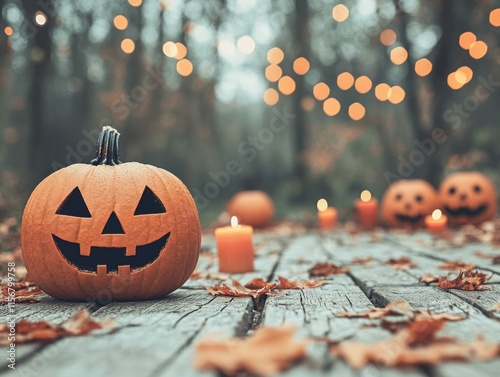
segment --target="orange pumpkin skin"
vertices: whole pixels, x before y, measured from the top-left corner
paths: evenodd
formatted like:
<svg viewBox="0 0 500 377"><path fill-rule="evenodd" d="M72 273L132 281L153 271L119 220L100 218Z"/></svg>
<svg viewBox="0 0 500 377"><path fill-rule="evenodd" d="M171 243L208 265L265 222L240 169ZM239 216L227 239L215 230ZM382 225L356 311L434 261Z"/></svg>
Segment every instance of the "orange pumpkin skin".
<svg viewBox="0 0 500 377"><path fill-rule="evenodd" d="M492 182L484 175L478 172L463 172L450 175L444 179L439 188L439 196L441 207L448 218L449 223L456 226L467 224L479 224L485 221L490 220L496 215L497 207L497 196L495 188Z"/></svg>
<svg viewBox="0 0 500 377"><path fill-rule="evenodd" d="M434 209L438 208L439 202L435 189L427 182L423 180L416 179L414 180L400 180L390 185L383 196L381 206L381 216L382 220L387 226L405 228L409 229L422 227L424 223L424 219L426 215L431 214Z"/></svg>
<svg viewBox="0 0 500 377"><path fill-rule="evenodd" d="M273 219L275 211L273 201L264 191L255 190L253 191L245 191L235 194L230 200L227 207L228 213L232 216L236 216L240 224L250 225L257 228L265 227L271 223Z"/></svg>
<svg viewBox="0 0 500 377"><path fill-rule="evenodd" d="M196 206L188 190L180 180L169 172L153 166L136 163L124 163L113 166L105 165L76 164L60 170L47 177L36 187L28 201L23 215L21 236L23 257L30 278L44 291L53 297L69 300L98 300L102 301L144 299L165 295L180 287L190 276L198 260L201 238L200 225ZM83 217L60 214L62 205L77 186L91 216ZM147 186L164 205L165 212L135 214ZM122 229L109 229L112 213L116 215ZM96 267L78 267L79 263L88 263L89 257L96 258ZM146 249L149 254L142 253L138 246L155 243ZM70 242L75 251L72 255L68 246ZM147 255L153 255L148 262L144 262Z"/></svg>

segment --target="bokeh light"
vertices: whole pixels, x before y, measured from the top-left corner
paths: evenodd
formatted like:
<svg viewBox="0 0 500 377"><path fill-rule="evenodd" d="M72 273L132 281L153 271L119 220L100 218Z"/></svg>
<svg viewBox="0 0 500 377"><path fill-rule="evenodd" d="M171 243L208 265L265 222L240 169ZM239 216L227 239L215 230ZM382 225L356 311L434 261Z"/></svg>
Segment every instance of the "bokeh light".
<svg viewBox="0 0 500 377"><path fill-rule="evenodd" d="M397 35L395 31L391 29L386 29L382 31L380 35L380 40L382 44L386 46L390 46L394 43L395 43L397 39Z"/></svg>
<svg viewBox="0 0 500 377"><path fill-rule="evenodd" d="M188 76L192 73L193 69L193 64L187 59L182 59L178 61L176 66L177 70L178 73L182 76Z"/></svg>
<svg viewBox="0 0 500 377"><path fill-rule="evenodd" d="M301 98L301 105L302 109L308 112L312 111L315 107L316 102L315 101L312 97L308 96Z"/></svg>
<svg viewBox="0 0 500 377"><path fill-rule="evenodd" d="M335 21L340 22L344 22L349 16L349 9L343 4L339 4L335 6L334 6L332 10L332 16Z"/></svg>
<svg viewBox="0 0 500 377"><path fill-rule="evenodd" d="M129 4L135 7L137 7L141 6L142 2L142 0L128 0Z"/></svg>
<svg viewBox="0 0 500 377"><path fill-rule="evenodd" d="M47 17L43 12L39 11L35 13L34 19L35 23L39 26L43 26L45 25L47 21Z"/></svg>
<svg viewBox="0 0 500 377"><path fill-rule="evenodd" d="M176 59L180 60L186 57L187 53L187 49L185 45L183 43L179 42L178 41L175 45L177 50L175 56Z"/></svg>
<svg viewBox="0 0 500 377"><path fill-rule="evenodd" d="M236 45L239 51L245 54L251 54L255 49L255 41L249 36L243 36L238 39Z"/></svg>
<svg viewBox="0 0 500 377"><path fill-rule="evenodd" d="M368 202L370 201L372 196L370 191L368 190L363 190L360 195L360 198L362 202Z"/></svg>
<svg viewBox="0 0 500 377"><path fill-rule="evenodd" d="M293 69L297 75L304 75L308 72L310 68L310 64L308 60L307 59L303 57L299 57L294 61L293 65Z"/></svg>
<svg viewBox="0 0 500 377"><path fill-rule="evenodd" d="M113 23L115 27L119 30L125 30L128 26L128 21L126 17L122 15L118 15L114 17Z"/></svg>
<svg viewBox="0 0 500 377"><path fill-rule="evenodd" d="M330 116L334 116L339 113L341 106L338 100L334 98L329 98L323 102L323 110L326 115Z"/></svg>
<svg viewBox="0 0 500 377"><path fill-rule="evenodd" d="M481 59L487 53L488 49L488 47L484 41L476 41L470 45L469 52L470 56L475 59Z"/></svg>
<svg viewBox="0 0 500 377"><path fill-rule="evenodd" d="M285 95L289 95L291 94L295 91L296 87L295 81L289 76L283 76L278 82L278 88L281 93Z"/></svg>
<svg viewBox="0 0 500 377"><path fill-rule="evenodd" d="M11 36L13 33L13 29L9 26L8 26L4 28L4 32L7 36Z"/></svg>
<svg viewBox="0 0 500 377"><path fill-rule="evenodd" d="M135 50L135 45L134 41L128 38L124 39L123 39L121 43L121 48L125 53L130 54Z"/></svg>
<svg viewBox="0 0 500 377"><path fill-rule="evenodd" d="M454 90L457 90L459 89L464 85L462 84L456 80L456 72L451 72L447 77L447 83L450 88Z"/></svg>
<svg viewBox="0 0 500 377"><path fill-rule="evenodd" d="M267 66L265 70L265 78L271 82L275 82L279 80L282 76L282 70L279 66L275 64L270 64L272 65Z"/></svg>
<svg viewBox="0 0 500 377"><path fill-rule="evenodd" d="M462 84L462 85L466 84L471 81L471 80L473 76L473 72L471 68L467 66L463 66L459 68L458 68L455 74L455 78L457 82Z"/></svg>
<svg viewBox="0 0 500 377"><path fill-rule="evenodd" d="M337 85L340 89L344 90L348 90L349 89L353 86L354 82L354 78L352 74L348 72L344 72L340 74L339 74L337 78Z"/></svg>
<svg viewBox="0 0 500 377"><path fill-rule="evenodd" d="M326 99L330 93L330 89L328 85L323 82L321 82L314 85L313 90L313 94L316 99L321 101L322 100Z"/></svg>
<svg viewBox="0 0 500 377"><path fill-rule="evenodd" d="M348 113L351 118L351 119L356 120L354 121L361 120L365 115L366 111L364 106L357 102L355 102L349 106Z"/></svg>
<svg viewBox="0 0 500 377"><path fill-rule="evenodd" d="M492 26L499 27L500 25L500 8L498 8L491 11L489 17L489 21Z"/></svg>
<svg viewBox="0 0 500 377"><path fill-rule="evenodd" d="M417 60L415 63L415 71L417 75L422 77L426 76L431 72L433 67L433 66L429 59L424 58Z"/></svg>
<svg viewBox="0 0 500 377"><path fill-rule="evenodd" d="M273 88L269 88L264 91L264 93L263 98L265 103L269 106L272 106L276 104L279 100L279 93Z"/></svg>
<svg viewBox="0 0 500 377"><path fill-rule="evenodd" d="M384 83L379 83L375 88L375 95L378 100L382 101L386 101L388 98L388 94L390 87L388 84Z"/></svg>
<svg viewBox="0 0 500 377"><path fill-rule="evenodd" d="M169 42L164 43L162 48L163 52L167 57L171 57L172 58L176 56L178 51L177 47L175 43L171 41L167 41Z"/></svg>
<svg viewBox="0 0 500 377"><path fill-rule="evenodd" d="M269 63L274 64L279 64L283 61L284 57L284 53L281 49L277 47L273 47L268 51L267 55L267 59Z"/></svg>
<svg viewBox="0 0 500 377"><path fill-rule="evenodd" d="M366 76L361 76L356 79L355 84L355 88L359 93L364 94L368 92L369 92L372 87L372 82L370 78Z"/></svg>
<svg viewBox="0 0 500 377"><path fill-rule="evenodd" d="M390 103L394 104L398 104L402 102L404 100L405 96L405 92L403 88L397 85L390 88L387 93L387 98Z"/></svg>
<svg viewBox="0 0 500 377"><path fill-rule="evenodd" d="M319 212L323 212L327 210L328 206L328 204L327 200L322 198L317 201L317 208Z"/></svg>
<svg viewBox="0 0 500 377"><path fill-rule="evenodd" d="M390 58L393 63L397 65L403 64L408 58L408 54L407 50L403 47L399 46L390 51Z"/></svg>
<svg viewBox="0 0 500 377"><path fill-rule="evenodd" d="M477 38L475 34L471 32L465 32L461 34L459 38L459 43L460 47L466 50L468 50L473 43L476 42Z"/></svg>

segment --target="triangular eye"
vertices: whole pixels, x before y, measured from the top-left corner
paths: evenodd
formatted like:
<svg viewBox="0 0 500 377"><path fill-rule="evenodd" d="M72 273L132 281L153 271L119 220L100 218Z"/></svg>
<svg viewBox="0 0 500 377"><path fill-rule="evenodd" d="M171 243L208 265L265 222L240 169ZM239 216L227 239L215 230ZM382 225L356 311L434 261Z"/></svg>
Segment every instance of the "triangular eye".
<svg viewBox="0 0 500 377"><path fill-rule="evenodd" d="M60 206L56 212L56 214L77 217L88 218L92 218L88 208L78 187L76 187L68 196L63 202Z"/></svg>
<svg viewBox="0 0 500 377"><path fill-rule="evenodd" d="M166 213L166 209L160 200L152 191L148 186L146 186L136 209L134 215L155 214L162 213Z"/></svg>

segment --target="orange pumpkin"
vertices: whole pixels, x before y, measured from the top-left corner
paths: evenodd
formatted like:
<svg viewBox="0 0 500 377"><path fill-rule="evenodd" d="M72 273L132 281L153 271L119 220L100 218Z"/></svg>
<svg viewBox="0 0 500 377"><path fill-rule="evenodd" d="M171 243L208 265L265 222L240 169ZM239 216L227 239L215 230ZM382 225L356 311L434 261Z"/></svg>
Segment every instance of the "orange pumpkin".
<svg viewBox="0 0 500 377"><path fill-rule="evenodd" d="M200 225L196 206L188 190L178 178L163 169L139 163L120 163L118 155L119 134L110 127L105 127L99 136L97 156L90 164L75 164L60 170L47 177L36 187L27 203L22 220L22 248L24 261L31 279L45 292L59 299L108 301L115 300L145 299L165 295L180 287L190 276L198 260L200 245Z"/></svg>
<svg viewBox="0 0 500 377"><path fill-rule="evenodd" d="M235 194L230 200L227 207L228 213L232 216L236 216L240 224L250 225L257 228L268 226L272 222L274 215L274 205L272 200L264 191L255 190L253 191L245 191Z"/></svg>
<svg viewBox="0 0 500 377"><path fill-rule="evenodd" d="M381 205L381 217L383 222L390 227L415 228L423 226L425 216L432 213L433 210L437 208L439 203L435 189L430 184L423 180L400 180L390 185L384 194Z"/></svg>
<svg viewBox="0 0 500 377"><path fill-rule="evenodd" d="M440 186L439 195L441 206L443 210L448 217L448 221L452 225L477 224L491 219L496 215L497 207L497 197L494 185L486 176L478 172L463 172L453 174L444 179Z"/></svg>

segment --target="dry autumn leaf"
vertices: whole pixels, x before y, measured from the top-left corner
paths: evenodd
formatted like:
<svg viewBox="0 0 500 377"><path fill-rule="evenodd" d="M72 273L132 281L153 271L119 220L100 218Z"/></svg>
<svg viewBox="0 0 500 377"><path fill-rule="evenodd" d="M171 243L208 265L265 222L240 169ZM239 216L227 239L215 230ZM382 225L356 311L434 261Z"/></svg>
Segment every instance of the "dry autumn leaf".
<svg viewBox="0 0 500 377"><path fill-rule="evenodd" d="M261 376L268 376L287 369L292 363L305 357L308 341L294 339L296 328L292 326L284 326L275 328L263 327L256 330L254 334L245 339L233 338L208 337L199 341L195 347L195 366L202 370L216 370L228 375L234 375L239 372L246 372Z"/></svg>
<svg viewBox="0 0 500 377"><path fill-rule="evenodd" d="M484 290L488 288L484 284L487 279L487 275L484 273L476 271L473 272L469 270L461 270L458 276L454 280L449 280L445 277L440 277L437 286L443 289L455 289L469 291Z"/></svg>
<svg viewBox="0 0 500 377"><path fill-rule="evenodd" d="M385 262L391 267L395 269L407 269L412 268L417 266L417 264L412 261L409 257L402 257L398 258L392 258Z"/></svg>
<svg viewBox="0 0 500 377"><path fill-rule="evenodd" d="M14 284L9 287L9 283L6 281L0 283L0 303L6 303L10 301L9 296L14 295L15 301L17 303L32 303L37 302L37 296L44 293L32 282L25 278L20 281Z"/></svg>
<svg viewBox="0 0 500 377"><path fill-rule="evenodd" d="M276 285L276 289L298 289L315 288L324 284L326 282L323 280L290 280L283 277L279 277L277 278L279 282L277 286Z"/></svg>
<svg viewBox="0 0 500 377"><path fill-rule="evenodd" d="M449 261L451 262L446 262L440 265L439 267L440 269L449 270L462 270L460 269L467 270L472 270L475 266L475 264L458 261Z"/></svg>
<svg viewBox="0 0 500 377"><path fill-rule="evenodd" d="M237 297L252 297L256 299L265 294L270 294L271 290L276 287L277 283L266 283L260 288L250 288L243 286L239 281L232 279L232 287L230 287L224 283L210 287L205 288L209 293L213 295L217 295ZM256 287L255 279L248 283L252 287Z"/></svg>
<svg viewBox="0 0 500 377"><path fill-rule="evenodd" d="M480 339L470 342L464 342L451 338L437 338L436 334L443 326L445 320L440 320L424 318L416 321L399 331L393 336L387 340L375 343L366 343L354 341L348 341L332 344L330 349L332 354L345 360L351 367L360 369L371 363L393 367L433 365L446 361L459 360L467 361L478 360L484 361L493 359L500 355L500 345Z"/></svg>
<svg viewBox="0 0 500 377"><path fill-rule="evenodd" d="M331 263L325 262L321 263L318 263L308 270L308 271L310 275L315 277L328 276L347 273L349 270L346 268L337 266Z"/></svg>
<svg viewBox="0 0 500 377"><path fill-rule="evenodd" d="M97 329L114 329L114 319L107 319L100 322L97 322L92 319L88 310L80 310L67 320L61 324L56 324L44 321L38 322L32 322L28 320L21 320L16 323L16 344L35 342L42 342L47 343L63 337L83 335ZM9 345L8 334L10 329L8 324L0 324L0 345Z"/></svg>
<svg viewBox="0 0 500 377"><path fill-rule="evenodd" d="M414 311L408 304L406 301L396 301L391 303L390 303L384 308L372 308L366 311L357 313L347 311L336 314L337 317L347 317L352 318L361 317L373 319L380 318L391 315L413 315Z"/></svg>

